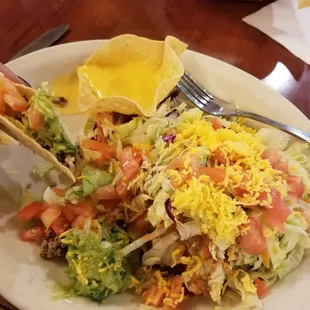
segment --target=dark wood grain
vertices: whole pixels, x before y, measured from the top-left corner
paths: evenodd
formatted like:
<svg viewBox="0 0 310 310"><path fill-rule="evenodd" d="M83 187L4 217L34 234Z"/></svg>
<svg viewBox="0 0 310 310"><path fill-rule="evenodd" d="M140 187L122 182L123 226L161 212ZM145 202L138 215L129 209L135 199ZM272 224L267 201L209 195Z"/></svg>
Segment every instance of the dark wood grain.
<svg viewBox="0 0 310 310"><path fill-rule="evenodd" d="M136 0L25 0L0 0L0 36L1 40L0 61L5 62L27 44L45 31L61 23L69 23L72 30L58 42L61 43L83 40L108 38L125 33L131 33L155 39L162 39L168 34L173 35L188 43L191 49L216 57L244 70L260 79L267 77L276 67L279 62L286 67L290 75L276 83L268 82L269 86L280 92L298 107L301 111L310 117L310 69L304 62L294 56L284 48L264 34L242 22L242 18L266 5L269 1L259 2L240 2L232 0L158 0L154 1Z"/></svg>
<svg viewBox="0 0 310 310"><path fill-rule="evenodd" d="M284 48L264 34L242 22L242 18L256 11L269 2L239 2L231 0L158 0L154 1L138 0L0 0L0 61L5 62L26 45L45 31L62 23L69 23L72 30L57 43L61 43L82 40L110 38L123 33L131 33L155 39L162 39L167 35L173 35L189 44L189 48L223 60L265 81L268 86L280 92L292 102L304 113L310 117L310 67L294 56ZM286 75L277 75L279 67L286 69Z"/></svg>

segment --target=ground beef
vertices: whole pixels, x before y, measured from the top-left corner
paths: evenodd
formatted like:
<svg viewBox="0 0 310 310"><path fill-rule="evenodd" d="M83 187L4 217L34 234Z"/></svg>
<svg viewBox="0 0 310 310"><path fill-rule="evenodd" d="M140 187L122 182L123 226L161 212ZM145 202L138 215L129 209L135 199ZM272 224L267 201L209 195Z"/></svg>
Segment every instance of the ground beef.
<svg viewBox="0 0 310 310"><path fill-rule="evenodd" d="M67 100L65 97L54 97L52 101L55 105L58 105L63 107L66 106L68 101Z"/></svg>
<svg viewBox="0 0 310 310"><path fill-rule="evenodd" d="M50 259L63 257L66 255L67 251L67 246L61 243L61 242L54 232L50 229L45 233L41 246L41 250L40 255L43 259Z"/></svg>
<svg viewBox="0 0 310 310"><path fill-rule="evenodd" d="M66 165L66 164L65 160L67 155L65 154L67 153L62 152L60 152L56 154L57 160L61 163L65 165Z"/></svg>

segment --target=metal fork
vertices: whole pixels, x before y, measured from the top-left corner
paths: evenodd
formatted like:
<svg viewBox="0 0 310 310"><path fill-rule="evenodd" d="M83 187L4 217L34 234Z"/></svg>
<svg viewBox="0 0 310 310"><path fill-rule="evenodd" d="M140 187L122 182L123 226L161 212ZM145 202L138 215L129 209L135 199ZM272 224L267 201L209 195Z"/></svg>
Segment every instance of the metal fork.
<svg viewBox="0 0 310 310"><path fill-rule="evenodd" d="M310 143L310 134L302 131L295 128L278 122L268 118L251 112L243 111L239 109L233 104L225 101L213 95L208 91L198 82L190 76L189 72L185 72L181 78L177 86L182 93L195 105L200 109L205 112L212 115L216 116L227 117L231 116L242 117L248 118L274 127L280 130L290 134L309 143Z"/></svg>

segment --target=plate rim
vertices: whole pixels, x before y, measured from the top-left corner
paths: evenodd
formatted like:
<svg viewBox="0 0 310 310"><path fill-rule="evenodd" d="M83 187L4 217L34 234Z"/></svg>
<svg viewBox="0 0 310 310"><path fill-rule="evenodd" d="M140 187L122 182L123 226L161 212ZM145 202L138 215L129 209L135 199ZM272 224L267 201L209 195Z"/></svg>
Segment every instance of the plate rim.
<svg viewBox="0 0 310 310"><path fill-rule="evenodd" d="M298 114L298 117L301 117L308 121L310 127L310 121L307 116L302 113L297 106L296 106L281 94L270 88L266 85L260 80L258 78L235 66L226 62L208 55L203 54L192 50L187 50L186 53L191 53L199 55L203 55L204 57L208 57L211 61L216 62L238 72L240 74L244 75L246 79L250 79L261 84L265 89L274 93L279 98L284 102L294 107L294 113ZM19 58L10 61L5 64L10 68L17 67L19 62L26 62L28 57L32 57L35 55L41 56L47 51L56 50L60 50L64 48L68 48L76 46L81 46L86 44L99 46L100 43L106 43L109 39L99 39L95 40L85 40L65 43L45 48L23 56ZM2 297L12 304L15 305L21 309L28 309L29 305L21 304L19 303L18 299L14 299L14 295L11 295L9 291L4 291L0 293Z"/></svg>

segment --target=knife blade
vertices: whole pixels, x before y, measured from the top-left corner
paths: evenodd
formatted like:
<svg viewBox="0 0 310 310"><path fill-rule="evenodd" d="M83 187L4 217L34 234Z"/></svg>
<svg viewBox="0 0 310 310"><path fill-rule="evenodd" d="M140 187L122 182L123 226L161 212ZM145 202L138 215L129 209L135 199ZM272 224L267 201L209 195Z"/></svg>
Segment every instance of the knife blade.
<svg viewBox="0 0 310 310"><path fill-rule="evenodd" d="M19 52L15 55L13 57L11 60L13 60L17 58L38 50L44 48L51 46L54 43L68 31L70 27L69 25L61 25L49 30L34 40Z"/></svg>

